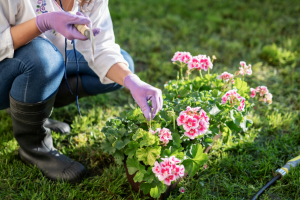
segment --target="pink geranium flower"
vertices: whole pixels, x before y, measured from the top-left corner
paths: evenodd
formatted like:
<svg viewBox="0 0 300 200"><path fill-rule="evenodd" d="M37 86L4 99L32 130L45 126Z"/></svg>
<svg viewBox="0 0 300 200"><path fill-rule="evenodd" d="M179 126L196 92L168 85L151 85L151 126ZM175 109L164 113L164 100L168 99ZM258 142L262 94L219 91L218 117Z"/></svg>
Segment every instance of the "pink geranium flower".
<svg viewBox="0 0 300 200"><path fill-rule="evenodd" d="M179 61L179 62L187 64L192 58L191 54L188 52L176 52L171 60L171 61L176 62L174 61Z"/></svg>
<svg viewBox="0 0 300 200"><path fill-rule="evenodd" d="M249 96L253 98L256 96L256 90L254 88L250 88L251 95Z"/></svg>
<svg viewBox="0 0 300 200"><path fill-rule="evenodd" d="M172 135L170 134L172 134L169 129L165 128L164 128L160 130L158 136L159 136L159 140L163 142L164 144L168 144L170 139L171 141L172 139Z"/></svg>
<svg viewBox="0 0 300 200"><path fill-rule="evenodd" d="M164 184L169 185L167 186L171 185L171 181L174 181L175 180L175 176L172 174L170 175L164 179Z"/></svg>
<svg viewBox="0 0 300 200"><path fill-rule="evenodd" d="M186 122L187 118L187 115L184 113L180 113L179 117L177 118L177 122L178 126L182 125Z"/></svg>
<svg viewBox="0 0 300 200"><path fill-rule="evenodd" d="M228 98L227 96L223 96L222 98L222 102L220 103L225 104L227 102Z"/></svg>
<svg viewBox="0 0 300 200"><path fill-rule="evenodd" d="M181 160L177 159L175 156L171 156L169 159L169 160L172 164L176 164L181 163Z"/></svg>
<svg viewBox="0 0 300 200"><path fill-rule="evenodd" d="M178 165L181 161L174 156L172 156L170 157L162 158L163 161L161 163L155 162L154 166L152 169L152 170L155 175L159 180L159 181L163 181L165 185L170 185L172 181L174 181L179 178L184 176L185 169L183 165Z"/></svg>
<svg viewBox="0 0 300 200"><path fill-rule="evenodd" d="M234 75L227 72L223 72L221 75L217 76L217 80L218 79L222 80L227 83L231 80L232 83L234 83L234 78L233 80Z"/></svg>
<svg viewBox="0 0 300 200"><path fill-rule="evenodd" d="M190 138L190 139L194 139L199 135L203 134L208 130L209 126L209 118L206 112L200 107L191 108L190 106L187 106L186 110L181 112L180 113L178 118L177 119L177 125L179 126L183 125L184 131L185 129L184 135Z"/></svg>
<svg viewBox="0 0 300 200"><path fill-rule="evenodd" d="M198 57L192 57L192 58L188 63L188 67L190 70L196 68L198 70L202 69L200 67L200 61Z"/></svg>
<svg viewBox="0 0 300 200"><path fill-rule="evenodd" d="M208 123L209 121L209 117L208 117L206 112L203 110L201 110L199 114L201 119Z"/></svg>
<svg viewBox="0 0 300 200"><path fill-rule="evenodd" d="M161 173L161 168L160 164L156 161L153 168L152 169L152 170L154 174L158 174Z"/></svg>
<svg viewBox="0 0 300 200"><path fill-rule="evenodd" d="M206 121L202 120L200 120L199 125L197 128L197 130L199 134L200 135L204 134L207 130L209 126L209 125Z"/></svg>
<svg viewBox="0 0 300 200"><path fill-rule="evenodd" d="M184 193L185 191L184 187L180 187L179 190L181 193Z"/></svg>
<svg viewBox="0 0 300 200"><path fill-rule="evenodd" d="M265 95L264 102L270 104L272 103L272 95L273 94L269 93Z"/></svg>
<svg viewBox="0 0 300 200"><path fill-rule="evenodd" d="M229 91L225 94L223 95L222 100L222 104L226 104L228 101L230 105L233 106L237 105L238 107L238 111L242 111L244 109L245 105L245 98L244 98L238 94L235 90L231 90Z"/></svg>
<svg viewBox="0 0 300 200"><path fill-rule="evenodd" d="M241 67L239 67L238 75L239 74L243 75L243 76L247 74L247 75L251 75L252 73L251 65L249 63L248 67L244 61L241 61L240 63Z"/></svg>
<svg viewBox="0 0 300 200"><path fill-rule="evenodd" d="M261 95L259 96L263 96L268 93L269 93L269 92L266 86L258 86L256 89L256 91Z"/></svg>
<svg viewBox="0 0 300 200"><path fill-rule="evenodd" d="M259 101L262 101L266 103L271 104L272 102L272 94L270 93L269 92L266 86L258 86L258 88L257 86L255 90L257 94L258 92L259 94ZM251 96L255 97L252 94L252 93L254 89L252 88L249 90L251 91L251 95L249 96L253 97Z"/></svg>
<svg viewBox="0 0 300 200"><path fill-rule="evenodd" d="M195 139L196 136L198 136L197 130L195 129L190 129L190 130L184 133L184 135L190 138L191 139Z"/></svg>
<svg viewBox="0 0 300 200"><path fill-rule="evenodd" d="M199 55L197 56L200 62L200 68L206 71L207 71L208 68L211 68L212 70L213 66L213 65L209 56L203 55Z"/></svg>
<svg viewBox="0 0 300 200"><path fill-rule="evenodd" d="M194 117L189 117L185 123L184 125L183 123L183 126L186 131L188 131L193 128L196 128L197 126L197 119L193 118Z"/></svg>

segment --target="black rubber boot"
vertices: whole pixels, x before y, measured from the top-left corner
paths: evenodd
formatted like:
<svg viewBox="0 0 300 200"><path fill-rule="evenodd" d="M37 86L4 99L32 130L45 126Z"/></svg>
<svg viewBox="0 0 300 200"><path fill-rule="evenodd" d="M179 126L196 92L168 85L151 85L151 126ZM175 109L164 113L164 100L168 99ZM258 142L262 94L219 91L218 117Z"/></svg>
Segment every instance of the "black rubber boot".
<svg viewBox="0 0 300 200"><path fill-rule="evenodd" d="M57 93L56 98L54 105L55 108L57 108L65 106L70 104L76 101L76 93L77 81L77 77L75 76L72 76L68 77L68 83L73 94L74 95L72 95L67 86L66 82L63 80L60 85ZM84 89L82 85L81 78L82 77L78 76L78 98L81 98L86 96L90 96Z"/></svg>
<svg viewBox="0 0 300 200"><path fill-rule="evenodd" d="M86 173L86 171L83 165L74 161L61 153L54 148L50 129L44 127L45 120L50 116L55 99L55 95L42 102L36 103L23 103L13 99L10 95L10 100L11 116L12 120L14 137L15 137L20 147L19 152L21 159L26 163L30 165L36 165L42 172L45 176L54 181L61 180L67 181L72 183L80 181Z"/></svg>
<svg viewBox="0 0 300 200"><path fill-rule="evenodd" d="M66 123L55 120L48 118L47 119L44 124L45 127L51 129L49 130L53 131L57 133L64 134L68 134L72 131L71 130L70 126ZM6 112L11 116L11 113L10 108L5 109Z"/></svg>

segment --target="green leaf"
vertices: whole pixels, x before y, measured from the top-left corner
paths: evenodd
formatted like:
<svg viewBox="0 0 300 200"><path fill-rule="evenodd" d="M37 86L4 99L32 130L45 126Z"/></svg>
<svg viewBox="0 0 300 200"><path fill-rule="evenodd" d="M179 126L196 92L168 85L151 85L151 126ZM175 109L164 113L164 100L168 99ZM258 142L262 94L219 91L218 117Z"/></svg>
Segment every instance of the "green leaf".
<svg viewBox="0 0 300 200"><path fill-rule="evenodd" d="M144 194L148 194L149 193L151 188L151 184L147 183L143 183L145 182L141 183L140 188L143 192Z"/></svg>
<svg viewBox="0 0 300 200"><path fill-rule="evenodd" d="M221 93L219 90L215 89L212 91L212 96L214 97L218 97Z"/></svg>
<svg viewBox="0 0 300 200"><path fill-rule="evenodd" d="M188 85L183 85L185 86L181 86L179 89L178 94L180 97L181 98L188 96L188 95L190 92L191 91Z"/></svg>
<svg viewBox="0 0 300 200"><path fill-rule="evenodd" d="M202 145L198 144L194 145L191 145L190 151L188 152L188 156L191 158L189 159L184 160L182 164L185 166L185 170L188 171L189 176L193 177L199 169L204 163L208 161L208 157L207 154L203 153L203 150Z"/></svg>
<svg viewBox="0 0 300 200"><path fill-rule="evenodd" d="M143 181L144 173L142 171L138 171L134 177L134 179L133 177L134 182L142 182Z"/></svg>
<svg viewBox="0 0 300 200"><path fill-rule="evenodd" d="M219 112L220 113L221 110L215 105L214 105L210 111L209 110L210 115L216 116Z"/></svg>
<svg viewBox="0 0 300 200"><path fill-rule="evenodd" d="M145 131L146 133L146 131L140 128L136 131L136 132L132 137L132 139L136 141L138 139L143 137L144 133Z"/></svg>
<svg viewBox="0 0 300 200"><path fill-rule="evenodd" d="M152 167L148 167L147 173L144 174L144 176L143 180L147 182L148 183L152 183L155 178L155 176L152 170Z"/></svg>
<svg viewBox="0 0 300 200"><path fill-rule="evenodd" d="M213 143L213 139L209 138L206 138L205 141L207 143Z"/></svg>
<svg viewBox="0 0 300 200"><path fill-rule="evenodd" d="M138 142L134 141L131 141L128 145L125 152L126 155L131 158L133 156L134 156L139 147L139 146Z"/></svg>
<svg viewBox="0 0 300 200"><path fill-rule="evenodd" d="M173 145L178 146L176 147L181 147L182 140L180 139L180 135L177 133L173 133L172 135L173 141Z"/></svg>
<svg viewBox="0 0 300 200"><path fill-rule="evenodd" d="M133 158L127 158L126 164L127 164L128 173L131 175L132 175L137 171L139 170L139 161L137 159Z"/></svg>
<svg viewBox="0 0 300 200"><path fill-rule="evenodd" d="M133 179L135 183L136 182L142 182L143 180L144 174L146 174L147 173L145 169L145 166L141 164L139 164L139 170L136 174Z"/></svg>
<svg viewBox="0 0 300 200"><path fill-rule="evenodd" d="M118 150L120 150L126 146L130 141L130 139L126 138L124 141L120 140L116 141L115 146Z"/></svg>
<svg viewBox="0 0 300 200"><path fill-rule="evenodd" d="M122 136L125 134L126 130L123 126L120 130L119 128L119 134Z"/></svg>
<svg viewBox="0 0 300 200"><path fill-rule="evenodd" d="M251 125L252 127L253 121L249 119L246 119L246 116L243 121L240 125L240 126L243 130L245 133Z"/></svg>
<svg viewBox="0 0 300 200"><path fill-rule="evenodd" d="M237 89L238 89L238 93L242 96L244 96L244 94L250 92L250 88L247 86L247 82L244 81L239 78L236 79L234 84Z"/></svg>
<svg viewBox="0 0 300 200"><path fill-rule="evenodd" d="M161 152L161 147L159 146L155 146L157 147L147 147L146 149L142 148L138 149L136 153L136 157L137 157L139 161L142 161L147 165L153 166L155 162L157 157L159 156Z"/></svg>
<svg viewBox="0 0 300 200"><path fill-rule="evenodd" d="M209 128L209 129L213 134L213 136L218 135L220 132L219 128L217 127L219 126L214 125Z"/></svg>
<svg viewBox="0 0 300 200"><path fill-rule="evenodd" d="M124 156L123 152L122 152L118 150L118 151L115 152L113 156L114 156L115 160L116 163L120 165L123 165Z"/></svg>
<svg viewBox="0 0 300 200"><path fill-rule="evenodd" d="M138 115L137 120L141 122L148 122L144 115L144 113L143 115L142 113Z"/></svg>
<svg viewBox="0 0 300 200"><path fill-rule="evenodd" d="M151 188L150 192L150 196L154 198L158 198L162 195L161 194L158 187L157 186L153 188Z"/></svg>
<svg viewBox="0 0 300 200"><path fill-rule="evenodd" d="M125 144L122 140L118 140L115 145L115 147L119 150L121 150L125 145Z"/></svg>
<svg viewBox="0 0 300 200"><path fill-rule="evenodd" d="M151 134L151 133L146 131L144 132L143 133L143 139L140 143L140 147L153 145L155 142L155 140L156 136Z"/></svg>
<svg viewBox="0 0 300 200"><path fill-rule="evenodd" d="M147 153L146 149L142 148L141 148L137 150L136 155L136 156L139 161L143 161L146 165L148 164L147 161Z"/></svg>
<svg viewBox="0 0 300 200"><path fill-rule="evenodd" d="M101 148L104 152L112 155L116 150L116 148L112 146L112 145L114 141L114 137L113 136L109 136L102 142L101 147Z"/></svg>
<svg viewBox="0 0 300 200"><path fill-rule="evenodd" d="M165 192L167 188L167 186L161 182L159 182L156 186L151 188L150 192L150 196L154 198L159 198L161 194Z"/></svg>

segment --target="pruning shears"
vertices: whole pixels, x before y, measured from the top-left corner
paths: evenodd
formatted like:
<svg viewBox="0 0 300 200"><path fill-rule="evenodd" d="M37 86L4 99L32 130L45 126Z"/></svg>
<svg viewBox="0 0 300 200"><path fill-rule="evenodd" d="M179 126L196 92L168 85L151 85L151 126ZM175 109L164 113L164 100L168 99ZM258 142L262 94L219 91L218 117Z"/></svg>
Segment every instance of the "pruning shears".
<svg viewBox="0 0 300 200"><path fill-rule="evenodd" d="M88 26L84 25L82 25L74 24L74 25L78 31L84 35L91 41L92 51L92 59L94 60L95 43L95 38L93 32Z"/></svg>

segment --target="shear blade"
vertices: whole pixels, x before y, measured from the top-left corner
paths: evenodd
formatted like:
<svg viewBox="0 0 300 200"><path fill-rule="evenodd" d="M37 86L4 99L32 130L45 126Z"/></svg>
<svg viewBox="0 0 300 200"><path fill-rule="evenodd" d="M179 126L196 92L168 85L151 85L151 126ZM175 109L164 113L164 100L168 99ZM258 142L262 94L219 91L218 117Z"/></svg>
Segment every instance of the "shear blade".
<svg viewBox="0 0 300 200"><path fill-rule="evenodd" d="M93 54L92 55L93 62L94 61L94 57L95 43L95 38L93 33L91 29L85 31L85 36L91 41L92 49L93 53L92 51Z"/></svg>

